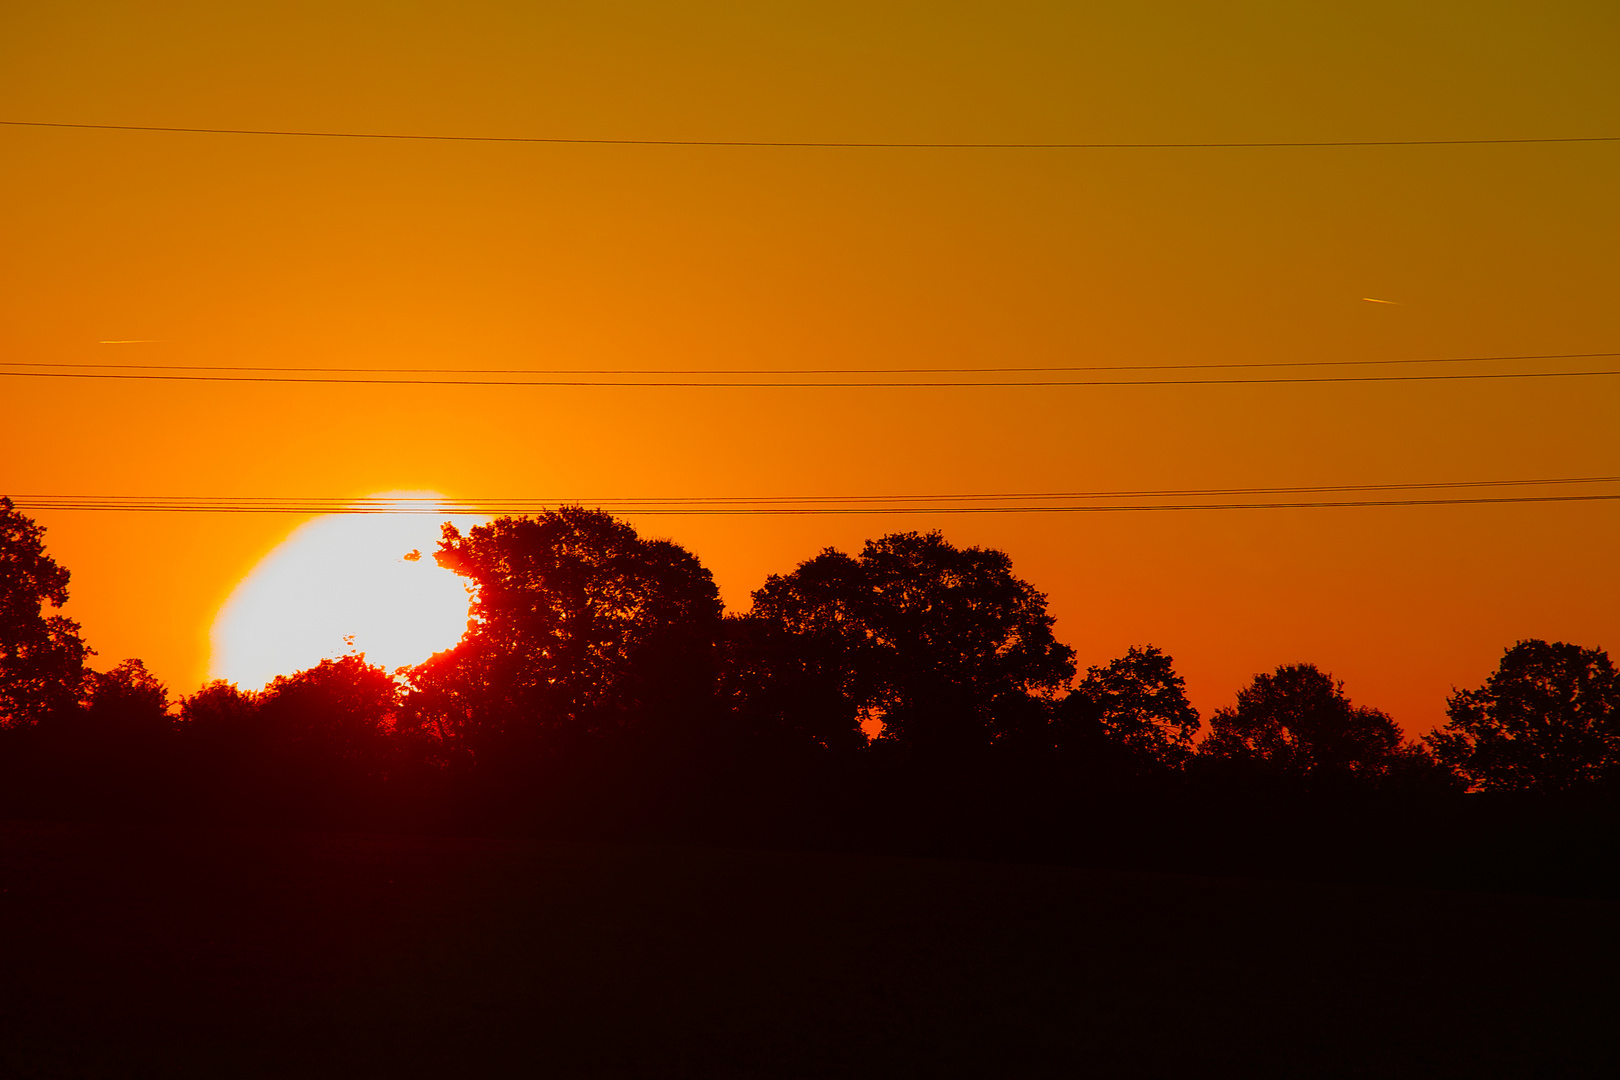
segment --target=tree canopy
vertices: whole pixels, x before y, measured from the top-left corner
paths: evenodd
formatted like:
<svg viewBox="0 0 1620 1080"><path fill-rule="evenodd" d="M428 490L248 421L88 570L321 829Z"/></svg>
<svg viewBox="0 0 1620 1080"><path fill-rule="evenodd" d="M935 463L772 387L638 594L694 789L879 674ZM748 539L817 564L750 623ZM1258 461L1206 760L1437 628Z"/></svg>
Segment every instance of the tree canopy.
<svg viewBox="0 0 1620 1080"><path fill-rule="evenodd" d="M401 692L400 686L384 668L367 663L363 654L351 653L339 658L323 660L315 667L288 675L277 676L256 699L262 723L277 744L299 754L329 756L343 761L370 766L388 755L387 741L396 724ZM216 691L214 704L224 704L225 694Z"/></svg>
<svg viewBox="0 0 1620 1080"><path fill-rule="evenodd" d="M1172 658L1153 645L1132 648L1106 665L1090 667L1084 679L1065 700L1059 714L1064 741L1073 744L1105 742L1120 748L1143 763L1174 768L1182 766L1193 755L1193 740L1200 727L1199 714L1186 697L1184 679L1174 670Z"/></svg>
<svg viewBox="0 0 1620 1080"><path fill-rule="evenodd" d="M44 553L44 528L16 510L9 498L0 498L0 727L27 727L53 715L63 714L76 707L85 675L84 661L89 651L80 637L78 624L65 616L45 613L45 607L60 608L68 599L69 572Z"/></svg>
<svg viewBox="0 0 1620 1080"><path fill-rule="evenodd" d="M1280 665L1273 674L1257 674L1249 685L1239 690L1235 706L1221 708L1210 718L1211 733L1199 747L1200 755L1213 759L1251 764L1284 775L1315 780L1378 780L1401 762L1404 751L1401 733L1389 715L1375 708L1353 705L1344 692L1343 683L1310 664Z"/></svg>
<svg viewBox="0 0 1620 1080"><path fill-rule="evenodd" d="M219 731L231 733L240 731L250 726L257 708L258 696L251 692L243 691L234 683L216 679L203 686L195 693L180 700L180 720L183 725L199 730Z"/></svg>
<svg viewBox="0 0 1620 1080"><path fill-rule="evenodd" d="M89 673L85 681L86 691L84 705L85 717L93 724L104 729L154 732L166 729L170 725L168 688L147 670L140 659L127 659L105 673Z"/></svg>
<svg viewBox="0 0 1620 1080"><path fill-rule="evenodd" d="M642 539L630 525L602 512L571 506L529 517L503 517L463 534L447 523L435 559L469 580L473 591L472 620L462 642L411 671L414 721L472 753L510 739L556 741L609 735L698 708L712 695L722 607L710 573L688 551L669 541Z"/></svg>
<svg viewBox="0 0 1620 1080"><path fill-rule="evenodd" d="M773 576L755 593L752 614L803 658L794 672L843 701L841 717L875 716L882 720L882 739L920 750L952 752L974 749L1017 736L1028 724L1045 724L1045 715L1031 708L1032 700L1047 701L1073 676L1073 651L1055 640L1044 594L1012 574L1010 557L996 549L954 547L938 533L905 532L870 540L855 558L829 548L788 575Z"/></svg>
<svg viewBox="0 0 1620 1080"><path fill-rule="evenodd" d="M473 605L463 640L415 668L386 671L355 651L276 678L260 692L216 681L169 708L168 690L137 660L86 673L76 627L47 610L66 599L67 574L46 556L38 527L3 503L5 652L0 653L0 815L103 816L378 829L443 828L725 843L778 843L1015 858L1166 860L1205 871L1252 865L1313 868L1324 836L1355 860L1384 849L1393 872L1478 850L1496 867L1501 841L1519 843L1533 880L1548 841L1588 854L1614 845L1600 815L1620 821L1612 798L1540 799L1620 779L1620 676L1602 650L1532 640L1516 643L1484 686L1452 694L1449 723L1424 746L1407 744L1387 713L1350 702L1340 681L1308 663L1254 676L1196 743L1201 720L1169 655L1147 644L1074 677L1073 651L1056 640L1044 595L1016 575L1004 551L951 545L938 533L900 532L872 539L853 555L830 548L762 584L748 613L724 617L713 579L692 554L601 512L574 507L444 533L436 559L465 579ZM1469 786L1533 796L1498 800L1461 794ZM1498 825L1532 825L1545 822L1516 841Z"/></svg>
<svg viewBox="0 0 1620 1080"><path fill-rule="evenodd" d="M1448 701L1448 723L1429 737L1437 758L1483 789L1509 791L1564 791L1620 776L1620 678L1606 651L1529 638L1506 650L1495 672L1477 689L1456 691Z"/></svg>

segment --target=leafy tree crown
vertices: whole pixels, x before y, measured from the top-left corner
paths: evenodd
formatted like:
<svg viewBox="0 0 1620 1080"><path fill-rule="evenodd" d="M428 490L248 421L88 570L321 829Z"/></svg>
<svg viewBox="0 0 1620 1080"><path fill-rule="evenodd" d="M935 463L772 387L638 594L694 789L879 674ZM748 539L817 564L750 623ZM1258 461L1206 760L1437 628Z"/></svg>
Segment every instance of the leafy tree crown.
<svg viewBox="0 0 1620 1080"><path fill-rule="evenodd" d="M1478 789L1511 791L1565 791L1620 776L1620 678L1606 651L1529 638L1506 650L1498 666L1481 688L1455 691L1448 702L1448 721L1428 738L1437 758L1462 774Z"/></svg>
<svg viewBox="0 0 1620 1080"><path fill-rule="evenodd" d="M0 498L0 727L31 726L51 716L66 715L76 707L85 675L84 661L90 650L83 644L77 623L61 614L45 614L45 607L58 608L68 600L69 572L44 553L44 528L15 509L9 498Z"/></svg>

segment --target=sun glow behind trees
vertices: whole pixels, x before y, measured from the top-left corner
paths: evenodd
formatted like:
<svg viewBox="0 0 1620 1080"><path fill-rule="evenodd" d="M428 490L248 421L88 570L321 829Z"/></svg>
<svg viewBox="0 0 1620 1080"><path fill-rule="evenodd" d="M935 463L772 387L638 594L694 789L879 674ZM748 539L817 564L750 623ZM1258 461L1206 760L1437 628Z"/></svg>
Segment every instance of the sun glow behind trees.
<svg viewBox="0 0 1620 1080"><path fill-rule="evenodd" d="M464 581L436 564L432 556L443 520L451 520L462 530L485 520L477 517L452 518L436 511L431 504L412 504L424 508L423 514L333 514L320 516L298 527L245 577L219 611L212 628L210 676L234 682L245 689L259 689L277 675L302 670L350 651L364 652L369 662L389 668L415 664L457 643L467 626L469 597ZM431 492L389 492L372 498L417 499L437 497Z"/></svg>

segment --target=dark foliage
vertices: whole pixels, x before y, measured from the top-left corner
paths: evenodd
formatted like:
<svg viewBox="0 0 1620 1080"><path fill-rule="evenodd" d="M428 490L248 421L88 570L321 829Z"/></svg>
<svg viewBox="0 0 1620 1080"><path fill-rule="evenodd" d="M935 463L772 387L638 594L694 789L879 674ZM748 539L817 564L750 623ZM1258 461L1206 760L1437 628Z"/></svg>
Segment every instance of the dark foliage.
<svg viewBox="0 0 1620 1080"><path fill-rule="evenodd" d="M258 695L240 690L235 684L222 680L214 680L180 702L180 718L182 725L195 733L229 738L252 727L257 713Z"/></svg>
<svg viewBox="0 0 1620 1080"><path fill-rule="evenodd" d="M141 659L127 659L108 672L88 674L85 680L85 695L83 705L83 722L100 735L115 736L121 733L154 736L167 732L171 725L168 688L147 671Z"/></svg>
<svg viewBox="0 0 1620 1080"><path fill-rule="evenodd" d="M899 533L868 542L855 557L829 550L764 584L748 614L724 619L711 575L686 550L642 537L609 515L575 507L446 534L436 557L471 583L474 616L462 643L401 676L346 655L276 679L260 693L212 682L171 709L167 690L137 660L86 675L76 628L43 612L65 598L66 574L46 557L37 527L7 507L5 723L0 726L0 814L405 830L431 829L899 852L1237 873L1279 873L1620 895L1603 853L1620 837L1620 809L1614 804L1616 673L1603 652L1532 641L1514 646L1486 687L1454 695L1449 726L1434 737L1435 755L1405 742L1386 713L1351 703L1338 680L1308 664L1259 675L1213 718L1206 740L1170 657L1148 645L1090 669L1068 695L1074 655L1054 638L1044 596L1014 575L1004 552L952 546L937 534Z"/></svg>
<svg viewBox="0 0 1620 1080"><path fill-rule="evenodd" d="M1064 700L1058 712L1057 735L1059 749L1078 755L1105 758L1115 767L1180 769L1194 752L1194 739L1200 727L1199 715L1186 698L1184 680L1174 670L1172 658L1153 645L1129 648L1127 654L1103 666L1091 667L1078 687Z"/></svg>
<svg viewBox="0 0 1620 1080"><path fill-rule="evenodd" d="M728 616L723 627L720 697L734 708L739 735L762 752L788 755L829 753L844 756L864 748L868 739L860 727L862 699L854 683L858 681L844 662L850 650L860 651L863 645L832 627L797 630L776 619L753 616Z"/></svg>
<svg viewBox="0 0 1620 1080"><path fill-rule="evenodd" d="M59 608L68 599L69 572L44 553L43 528L16 510L9 499L0 498L0 728L31 726L48 717L72 710L80 694L87 648L81 640L77 623L63 616L44 614L44 607Z"/></svg>
<svg viewBox="0 0 1620 1080"><path fill-rule="evenodd" d="M759 699L785 701L802 687L812 699L838 703L829 720L838 723L821 741L847 741L858 717L881 719L881 741L930 756L955 756L982 750L996 743L1046 742L1047 704L1073 673L1072 650L1055 641L1044 595L1012 574L1010 560L1003 552L978 548L957 549L937 534L899 533L868 542L857 558L829 549L788 575L772 576L755 595L751 620L763 625L753 636L766 647L747 686L755 696L744 708L759 708Z"/></svg>
<svg viewBox="0 0 1620 1080"><path fill-rule="evenodd" d="M1348 783L1372 784L1427 771L1428 755L1422 747L1404 743L1398 728L1387 714L1375 708L1353 705L1343 691L1343 683L1309 664L1281 665L1274 673L1256 675L1251 684L1238 692L1236 706L1219 709L1211 719L1211 733L1198 750L1205 761L1222 762L1320 787L1333 787Z"/></svg>
<svg viewBox="0 0 1620 1080"><path fill-rule="evenodd" d="M274 680L260 693L245 692L229 682L214 681L180 703L175 753L186 762L195 796L231 820L359 825L403 824L411 815L400 816L411 803L434 797L433 785L427 782L439 769L428 744L400 725L403 691L395 677L360 654L350 654Z"/></svg>
<svg viewBox="0 0 1620 1080"><path fill-rule="evenodd" d="M1491 791L1568 791L1620 778L1620 679L1606 651L1532 639L1519 642L1506 651L1497 669L1480 689L1457 691L1448 702L1448 723L1428 738L1437 758L1463 775L1478 788Z"/></svg>
<svg viewBox="0 0 1620 1080"><path fill-rule="evenodd" d="M367 664L362 654L352 654L322 661L314 668L275 678L258 698L259 721L281 751L302 758L338 761L367 774L386 774L394 749L393 736L400 699L400 687L384 668Z"/></svg>
<svg viewBox="0 0 1620 1080"><path fill-rule="evenodd" d="M410 722L469 758L557 751L589 741L656 733L660 725L704 713L712 697L722 608L712 578L691 554L671 542L642 540L629 525L599 511L567 507L531 518L503 518L462 535L448 523L436 559L474 585L473 620L462 643L413 670Z"/></svg>

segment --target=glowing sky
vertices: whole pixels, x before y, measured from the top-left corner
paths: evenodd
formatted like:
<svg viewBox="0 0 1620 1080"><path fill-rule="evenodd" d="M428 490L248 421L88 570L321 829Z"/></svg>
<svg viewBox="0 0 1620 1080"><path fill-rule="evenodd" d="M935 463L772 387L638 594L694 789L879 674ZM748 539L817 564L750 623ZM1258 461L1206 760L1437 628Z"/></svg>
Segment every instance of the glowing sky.
<svg viewBox="0 0 1620 1080"><path fill-rule="evenodd" d="M1335 360L1603 351L1620 348L1620 145L1014 152L520 146L148 134L0 128L0 351L37 362L721 368ZM862 4L204 4L8 4L0 14L0 119L336 130L661 138L1137 142L1620 135L1620 9L1611 3ZM352 496L400 488L494 497L676 496L1174 488L1620 475L1620 378L1491 383L1075 389L714 390L522 389L102 383L0 378L0 493ZM1477 684L1515 638L1541 636L1620 648L1620 506L1606 504L1046 517L646 518L637 525L695 550L735 609L770 571L891 529L942 527L955 542L998 545L1050 597L1060 633L1089 665L1152 641L1173 654L1206 712L1259 669L1310 659L1417 731L1436 721L1450 686ZM296 517L45 512L50 550L74 572L72 607L103 664L138 655L182 691L205 676L215 615L245 574L301 524Z"/></svg>

